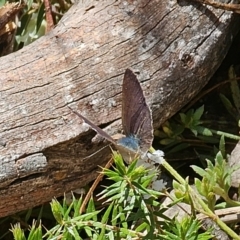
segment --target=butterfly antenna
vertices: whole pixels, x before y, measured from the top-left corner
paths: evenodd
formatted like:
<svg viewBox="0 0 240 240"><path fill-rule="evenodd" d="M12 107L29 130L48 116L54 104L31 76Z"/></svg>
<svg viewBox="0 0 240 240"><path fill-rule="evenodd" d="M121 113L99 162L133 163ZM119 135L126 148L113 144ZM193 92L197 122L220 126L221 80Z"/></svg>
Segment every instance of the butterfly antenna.
<svg viewBox="0 0 240 240"><path fill-rule="evenodd" d="M93 156L101 151L107 147L108 147L111 145L109 144L101 148L92 154L87 156L88 157L84 157L83 160L91 158Z"/></svg>

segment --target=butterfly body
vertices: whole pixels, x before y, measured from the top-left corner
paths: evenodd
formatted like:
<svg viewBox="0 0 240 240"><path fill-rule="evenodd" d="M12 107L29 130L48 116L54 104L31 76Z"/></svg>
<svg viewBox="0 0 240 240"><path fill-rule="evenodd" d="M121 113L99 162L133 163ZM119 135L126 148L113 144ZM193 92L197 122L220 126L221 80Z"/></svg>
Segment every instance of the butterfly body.
<svg viewBox="0 0 240 240"><path fill-rule="evenodd" d="M72 111L84 120L94 130L103 137L105 138L116 146L125 161L129 163L137 157L145 154L151 146L153 139L153 132L151 112L145 100L141 86L135 74L128 68L125 72L123 81L122 90L122 121L123 129L125 136L116 141L110 136L100 128L83 116L73 110Z"/></svg>
<svg viewBox="0 0 240 240"><path fill-rule="evenodd" d="M129 149L133 151L136 151L136 153L139 149L139 139L134 136L128 136L120 138L117 142L117 145L121 145L124 146Z"/></svg>
<svg viewBox="0 0 240 240"><path fill-rule="evenodd" d="M128 136L120 138L117 142L116 147L122 156L124 160L128 163L131 163L132 159L133 160L140 155L139 139L134 136Z"/></svg>

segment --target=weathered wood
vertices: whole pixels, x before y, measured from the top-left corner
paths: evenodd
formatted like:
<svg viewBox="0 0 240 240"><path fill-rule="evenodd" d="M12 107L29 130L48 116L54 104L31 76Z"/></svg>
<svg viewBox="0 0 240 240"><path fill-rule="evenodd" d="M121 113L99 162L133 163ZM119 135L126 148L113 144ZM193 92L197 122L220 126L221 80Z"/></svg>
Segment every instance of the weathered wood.
<svg viewBox="0 0 240 240"><path fill-rule="evenodd" d="M107 0L88 2L87 6L80 2L72 7L55 29L45 36L17 52L0 59L1 84L0 89L0 130L0 203L0 216L4 216L42 203L67 191L83 186L96 177L96 170L108 160L109 147L88 159L83 159L104 145L98 138L93 138L96 134L69 110L68 105L77 110L98 125L104 124L108 125L107 130L110 135L120 130L121 102L121 87L123 75L126 68L131 68L137 73L147 100L153 112L154 127L158 126L171 116L192 98L204 86L220 64L226 53L238 26L237 16L231 13L198 4L181 1L158 0L124 1Z"/></svg>

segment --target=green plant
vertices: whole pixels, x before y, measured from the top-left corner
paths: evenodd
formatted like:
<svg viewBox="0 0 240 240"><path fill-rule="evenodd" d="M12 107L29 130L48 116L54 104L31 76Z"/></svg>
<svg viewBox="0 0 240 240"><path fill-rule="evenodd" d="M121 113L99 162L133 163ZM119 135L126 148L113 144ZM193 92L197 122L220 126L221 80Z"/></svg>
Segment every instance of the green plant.
<svg viewBox="0 0 240 240"><path fill-rule="evenodd" d="M12 228L16 240L25 239L31 240L46 239L57 239L61 236L61 239L83 239L87 237L91 239L158 239L164 236L165 240L174 236L174 239L183 239L182 237L190 236L196 239L209 239L211 236L208 230L205 234L199 233L200 224L197 220L190 217L186 217L181 221L176 221L176 219L169 219L164 213L167 208L162 206L158 198L165 194L148 188L155 175L153 171L147 170L142 166L137 166L137 160L133 161L129 166L125 166L121 156L115 153L114 154L115 167L113 170L105 169L103 171L107 178L113 182L102 191L99 195L101 199L105 199L104 204L100 210L97 210L93 199L90 200L85 213L79 215L79 210L82 203L82 198L76 199L73 195L73 200L71 204L67 205L65 199L62 206L55 198L51 203L52 211L57 223L56 226L49 230L48 229L42 238L41 223L36 227L35 221L31 229L31 234L26 239L18 224ZM176 231L170 227L176 224ZM181 225L181 229L177 228Z"/></svg>
<svg viewBox="0 0 240 240"><path fill-rule="evenodd" d="M177 181L173 180L173 187L175 191L175 197L176 197L175 201L181 201L186 202L190 204L193 215L194 215L198 212L202 213L210 218L214 222L224 231L230 236L234 239L240 239L240 237L230 228L226 224L222 222L218 216L214 214L213 209L214 208L212 203L215 203L215 193L211 192L212 188L205 184L205 179L203 177L203 187L204 191L202 191L202 187L200 181L195 179L195 182L197 186L197 191L199 188L199 192L196 192L188 183L188 179L184 180L168 163L164 162L163 165L168 171L168 172L172 174ZM221 192L229 188L229 173L233 172L235 169L230 167L225 171L219 164L224 162L222 157L220 153L216 156L215 166L209 164L214 172L213 167L219 171L218 176L223 176L219 182L217 177L213 178L215 180L214 189L217 190L217 193ZM202 199L201 194L202 192L207 198L211 200L210 205L209 202ZM226 176L226 181L224 181L220 184L218 184L223 178L224 180ZM233 201L228 198L230 203L238 203ZM208 172L207 168L204 172ZM227 194L223 195L227 197ZM211 176L208 177L211 178Z"/></svg>
<svg viewBox="0 0 240 240"><path fill-rule="evenodd" d="M232 139L236 140L240 140L240 137L236 135L221 131L212 129L207 127L203 126L204 121L201 120L204 112L204 105L195 110L191 109L185 113L179 113L179 118L168 121L163 124L162 129L155 132L155 135L161 139L160 144L167 146L166 150L170 153L178 152L184 149L191 147L203 146L207 144L217 144L222 136ZM193 134L189 134L189 130L191 133Z"/></svg>
<svg viewBox="0 0 240 240"><path fill-rule="evenodd" d="M47 24L46 19L44 2L39 0L29 0L25 2L25 6L22 11L20 15L17 23L18 27L15 37L15 43L14 50L16 51L21 48L29 44L46 34L46 28ZM72 4L72 0L64 0L62 1L51 1L52 6L52 10L51 15L55 24L57 24L65 12L69 9ZM0 0L0 6L2 6L8 2L7 0ZM20 1L15 0L16 3ZM15 1L10 1L13 2Z"/></svg>
<svg viewBox="0 0 240 240"><path fill-rule="evenodd" d="M225 95L221 94L219 94L221 100L226 109L231 116L238 122L240 117L240 111L239 113L240 105L240 91L239 86L237 80L238 79L233 66L232 65L229 69L228 74L230 87L232 100L233 100L233 104Z"/></svg>
<svg viewBox="0 0 240 240"><path fill-rule="evenodd" d="M203 233L196 235L196 231L200 230L201 226L200 222L193 218L188 218L186 217L181 220L183 221L178 221L177 218L176 218L168 224L167 223L167 228L163 230L163 234L161 235L162 239L171 240L180 240L184 239L191 240L203 240L212 239L212 237L210 233L211 231L210 229Z"/></svg>
<svg viewBox="0 0 240 240"><path fill-rule="evenodd" d="M192 166L195 172L202 177L201 182L199 179L195 179L195 185L197 189L199 194L204 197L205 201L212 210L218 206L215 206L216 202L216 195L221 196L225 201L225 206L229 207L236 206L240 206L240 202L234 201L229 197L229 190L231 186L231 177L232 173L240 168L239 166L230 167L227 163L220 151L216 156L215 160L215 164L208 160L207 161L207 167L205 170L197 166Z"/></svg>

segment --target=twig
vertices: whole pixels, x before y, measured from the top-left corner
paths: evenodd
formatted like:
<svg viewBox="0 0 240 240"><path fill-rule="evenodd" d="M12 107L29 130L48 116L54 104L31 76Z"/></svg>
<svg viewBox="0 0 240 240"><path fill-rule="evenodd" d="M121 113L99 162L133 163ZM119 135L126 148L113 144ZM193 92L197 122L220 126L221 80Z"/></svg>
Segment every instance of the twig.
<svg viewBox="0 0 240 240"><path fill-rule="evenodd" d="M46 17L47 25L46 32L48 32L53 29L54 25L53 16L52 18L52 13L51 2L50 4L49 0L44 0L45 9Z"/></svg>
<svg viewBox="0 0 240 240"><path fill-rule="evenodd" d="M224 222L228 224L233 223L240 222L240 216L239 218L240 211L240 207L230 207L232 208L228 208L216 210L215 211L214 213ZM206 215L202 214L198 214L197 217L200 220L206 219L207 217Z"/></svg>
<svg viewBox="0 0 240 240"><path fill-rule="evenodd" d="M220 9L221 9L234 12L240 14L240 4L223 3L217 1L209 0L194 0L194 1L204 4L209 5L215 8Z"/></svg>
<svg viewBox="0 0 240 240"><path fill-rule="evenodd" d="M222 85L229 83L232 81L240 81L240 80L239 76L238 78L227 80L221 82L208 89L206 89L206 90L202 92L197 96L185 107L181 110L183 112L188 111L186 110L193 106L196 102L201 99L206 95Z"/></svg>
<svg viewBox="0 0 240 240"><path fill-rule="evenodd" d="M93 193L93 192L96 188L98 184L102 179L104 175L105 174L100 173L89 190L86 196L83 201L83 202L79 211L81 215L84 211L85 213L86 206ZM104 168L109 169L111 166L113 162L113 161L112 157L105 166Z"/></svg>

